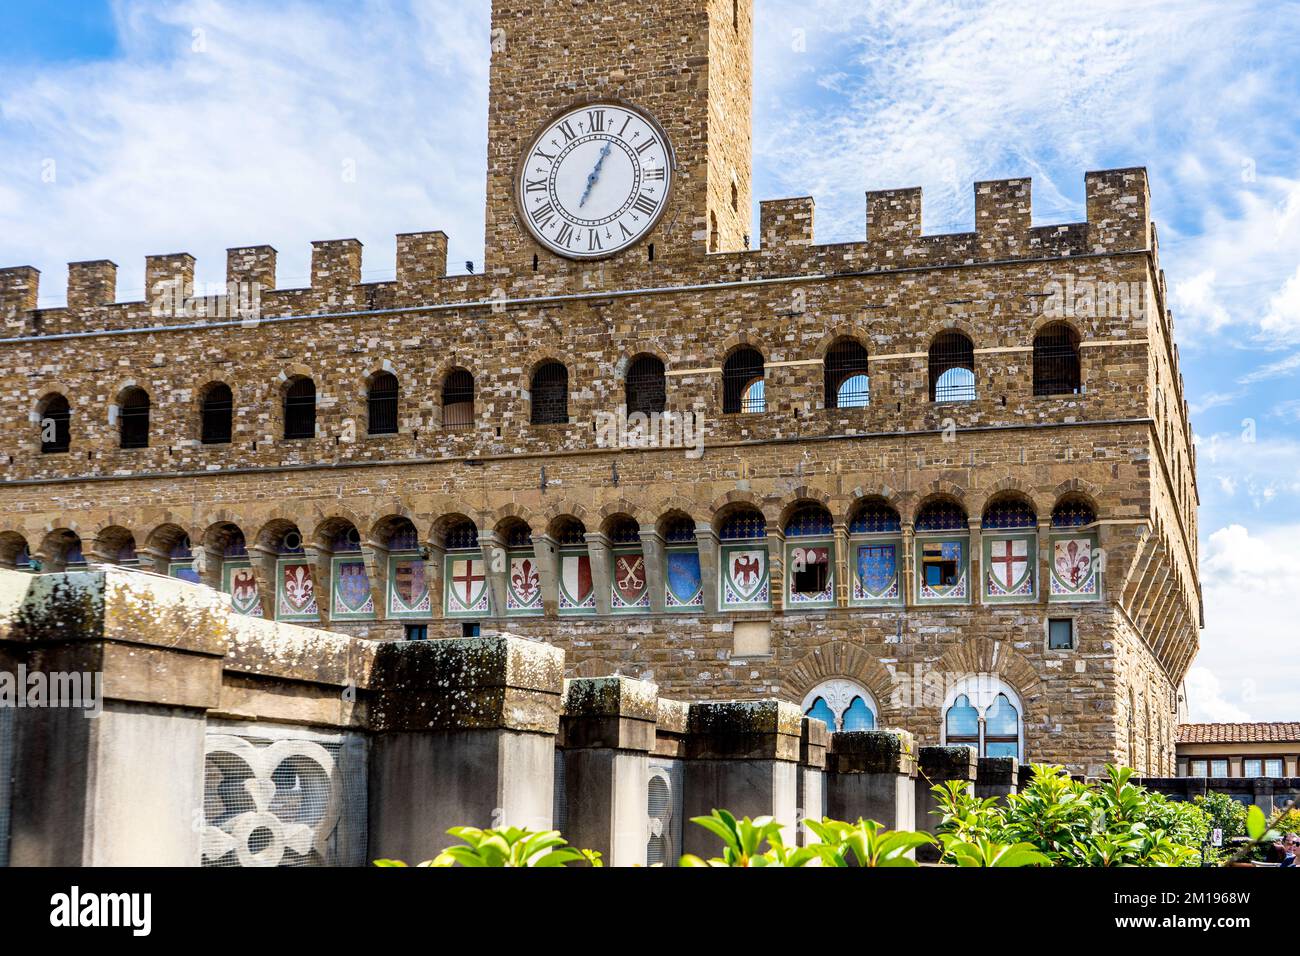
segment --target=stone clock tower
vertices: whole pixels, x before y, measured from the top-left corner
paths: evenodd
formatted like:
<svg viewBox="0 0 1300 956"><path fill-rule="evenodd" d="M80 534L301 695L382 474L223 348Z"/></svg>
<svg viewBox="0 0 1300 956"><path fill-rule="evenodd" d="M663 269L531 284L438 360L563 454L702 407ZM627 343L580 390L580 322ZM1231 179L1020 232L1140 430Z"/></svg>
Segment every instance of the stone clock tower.
<svg viewBox="0 0 1300 956"><path fill-rule="evenodd" d="M486 225L486 271L492 275L577 274L596 261L635 271L706 254L744 249L751 219L753 0L494 0Z"/></svg>

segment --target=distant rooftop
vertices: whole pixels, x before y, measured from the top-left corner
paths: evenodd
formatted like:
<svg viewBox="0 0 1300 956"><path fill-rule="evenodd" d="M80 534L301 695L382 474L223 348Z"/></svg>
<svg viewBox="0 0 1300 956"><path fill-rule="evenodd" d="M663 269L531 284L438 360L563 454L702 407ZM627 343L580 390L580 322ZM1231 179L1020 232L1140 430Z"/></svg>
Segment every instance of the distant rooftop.
<svg viewBox="0 0 1300 956"><path fill-rule="evenodd" d="M1240 723L1209 723L1183 724L1178 727L1177 741L1184 744L1201 743L1246 743L1265 742L1269 743L1300 742L1300 721L1286 722Z"/></svg>

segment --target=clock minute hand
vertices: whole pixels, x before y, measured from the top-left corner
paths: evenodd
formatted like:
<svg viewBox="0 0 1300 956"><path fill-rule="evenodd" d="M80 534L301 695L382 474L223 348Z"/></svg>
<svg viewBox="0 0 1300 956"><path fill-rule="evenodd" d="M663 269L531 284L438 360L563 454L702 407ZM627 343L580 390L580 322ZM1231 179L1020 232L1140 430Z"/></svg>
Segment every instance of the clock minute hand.
<svg viewBox="0 0 1300 956"><path fill-rule="evenodd" d="M606 142L595 167L587 179L587 185L579 204L579 209L584 206L595 184L598 180L601 169L605 160L610 154L612 147L612 143Z"/></svg>

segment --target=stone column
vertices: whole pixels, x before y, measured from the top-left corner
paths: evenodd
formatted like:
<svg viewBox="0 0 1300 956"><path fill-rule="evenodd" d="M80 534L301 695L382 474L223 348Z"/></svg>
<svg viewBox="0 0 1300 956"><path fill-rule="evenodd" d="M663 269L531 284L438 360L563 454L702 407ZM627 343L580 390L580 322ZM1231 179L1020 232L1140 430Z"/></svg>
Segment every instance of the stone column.
<svg viewBox="0 0 1300 956"><path fill-rule="evenodd" d="M1050 603L1051 564L1052 560L1051 537L1051 516L1039 516L1038 523L1038 557L1035 570L1038 593L1038 604L1044 607Z"/></svg>
<svg viewBox="0 0 1300 956"><path fill-rule="evenodd" d="M171 561L169 553L161 548L149 547L137 548L137 557L140 569L163 575L168 575Z"/></svg>
<svg viewBox="0 0 1300 956"><path fill-rule="evenodd" d="M506 636L488 638L386 643L377 646L371 680L370 726L372 733L369 786L369 853L374 858L397 858L412 862L428 859L457 841L445 834L451 826L518 826L541 831L552 827L556 736L559 730L564 652L549 645Z"/></svg>
<svg viewBox="0 0 1300 956"><path fill-rule="evenodd" d="M323 629L328 629L331 621L332 593L333 584L332 577L332 563L333 551L307 543L304 547L305 562L312 576L313 593L316 601L319 626Z"/></svg>
<svg viewBox="0 0 1300 956"><path fill-rule="evenodd" d="M431 599L431 616L438 619L445 618L443 578L445 573L445 562L446 550L441 544L431 541L424 544L425 564L425 576Z"/></svg>
<svg viewBox="0 0 1300 956"><path fill-rule="evenodd" d="M654 684L620 677L566 680L563 715L561 719L561 746L564 750L564 790L567 817L563 835L572 846L600 851L607 866L646 866L648 811L647 805L648 753L654 748L658 710L658 689Z"/></svg>
<svg viewBox="0 0 1300 956"><path fill-rule="evenodd" d="M713 809L726 809L738 818L771 815L784 826L783 837L788 842L794 842L799 792L798 774L803 716L797 705L773 699L700 703L690 705L685 774L684 819L709 815ZM704 829L688 822L684 828L684 852L708 858L721 854L718 839Z"/></svg>
<svg viewBox="0 0 1300 956"><path fill-rule="evenodd" d="M916 606L915 534L912 522L903 522L901 526L902 537L899 573L900 577L899 582L902 594L902 604L905 609Z"/></svg>
<svg viewBox="0 0 1300 956"><path fill-rule="evenodd" d="M699 550L700 565L705 614L717 614L719 609L720 570L719 565L719 540L716 532L711 527L697 527L696 534Z"/></svg>
<svg viewBox="0 0 1300 956"><path fill-rule="evenodd" d="M977 518L968 518L969 532L969 544L970 552L968 564L970 579L970 605L975 606L983 604L984 566L982 552L982 522Z"/></svg>
<svg viewBox="0 0 1300 956"><path fill-rule="evenodd" d="M640 535L645 563L647 587L650 595L652 613L664 613L666 609L666 568L665 543L661 534L651 525L640 529Z"/></svg>
<svg viewBox="0 0 1300 956"><path fill-rule="evenodd" d="M916 783L916 829L934 833L940 821L939 805L930 788L952 781L966 782L973 785L977 777L977 758L975 748L966 745L943 747L919 747L917 759L918 775ZM937 862L941 854L940 847L920 847L917 852L917 859L922 862Z"/></svg>
<svg viewBox="0 0 1300 956"><path fill-rule="evenodd" d="M916 754L912 735L905 731L889 730L832 734L828 766L828 816L854 824L859 818L874 820L893 830L914 830L916 826Z"/></svg>
<svg viewBox="0 0 1300 956"><path fill-rule="evenodd" d="M783 613L786 589L784 555L785 535L779 531L770 531L767 536L767 544L769 561L770 603L774 614Z"/></svg>
<svg viewBox="0 0 1300 956"><path fill-rule="evenodd" d="M851 602L852 588L851 589L854 560L851 551L848 525L837 522L834 526L835 542L833 560L835 586L836 606L842 608L848 608Z"/></svg>
<svg viewBox="0 0 1300 956"><path fill-rule="evenodd" d="M534 533L532 537L535 558L538 569L545 617L554 618L558 616L558 590L561 570L558 544L553 537L544 533Z"/></svg>
<svg viewBox="0 0 1300 956"><path fill-rule="evenodd" d="M203 801L206 711L220 702L222 663L233 634L231 616L220 594L179 580L157 578L115 568L73 574L31 576L6 571L23 579L26 592L7 609L13 613L0 624L0 640L30 675L44 674L51 693L44 706L18 710L10 827L10 864L16 866L194 866L199 862L200 834L193 820Z"/></svg>
<svg viewBox="0 0 1300 956"><path fill-rule="evenodd" d="M362 545L362 558L366 572L375 609L375 620L380 623L388 618L388 577L390 552L386 546L366 539Z"/></svg>
<svg viewBox="0 0 1300 956"><path fill-rule="evenodd" d="M827 815L827 747L831 735L822 720L805 716L802 720L800 747L798 808L800 824L797 835L798 845L805 846L812 842L816 842L816 838L802 822L809 819L819 821Z"/></svg>
<svg viewBox="0 0 1300 956"><path fill-rule="evenodd" d="M595 602L597 615L609 615L611 611L611 591L610 574L612 561L609 538L605 534L598 532L587 532L585 536L588 548Z"/></svg>
<svg viewBox="0 0 1300 956"><path fill-rule="evenodd" d="M1018 760L1014 757L980 757L977 764L977 774L974 790L976 796L981 798L1004 797L1017 793L1020 777Z"/></svg>
<svg viewBox="0 0 1300 956"><path fill-rule="evenodd" d="M247 554L257 587L264 619L275 620L277 603L276 584L278 554L274 551L257 544L247 546Z"/></svg>
<svg viewBox="0 0 1300 956"><path fill-rule="evenodd" d="M499 620L505 619L506 615L509 566L508 553L499 535L491 531L484 531L479 534L478 538L484 562L491 603L491 616Z"/></svg>
<svg viewBox="0 0 1300 956"><path fill-rule="evenodd" d="M224 554L220 549L201 544L193 549L194 566L202 584L217 591L222 590L222 583Z"/></svg>

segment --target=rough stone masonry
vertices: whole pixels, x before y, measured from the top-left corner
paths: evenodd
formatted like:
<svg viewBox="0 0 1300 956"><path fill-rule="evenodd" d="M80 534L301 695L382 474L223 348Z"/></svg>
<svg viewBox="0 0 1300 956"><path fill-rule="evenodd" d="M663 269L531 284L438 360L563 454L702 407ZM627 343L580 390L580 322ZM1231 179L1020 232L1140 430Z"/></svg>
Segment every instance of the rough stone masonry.
<svg viewBox="0 0 1300 956"><path fill-rule="evenodd" d="M753 21L751 0L495 0L491 44L486 267L478 275L447 275L447 236L435 231L398 237L396 281L363 284L361 243L349 239L314 242L310 288L276 289L276 251L268 245L229 250L229 296L194 298L195 259L180 253L149 258L145 302L116 302L116 266L107 260L72 264L65 308L39 309L36 268L0 268L0 456L0 565L49 572L88 563L123 563L211 584L247 612L380 640L508 631L561 646L570 675L642 677L687 700L772 697L803 704L843 730L869 725L907 730L921 746L969 742L983 755L1056 762L1089 774L1116 760L1150 774L1173 773L1177 690L1197 649L1202 615L1197 563L1195 456L1144 169L1088 172L1085 222L1033 226L1029 179L977 183L971 232L925 235L919 188L868 192L864 240L817 246L812 198L762 202L758 235L749 235ZM522 152L547 121L580 103L629 104L653 117L673 146L676 182L662 217L644 240L614 258L579 261L549 253L530 233L514 187ZM691 412L705 424L702 455L663 436L673 415ZM396 380L394 427L374 427L378 383ZM612 417L630 427L612 444L598 426Z"/></svg>

